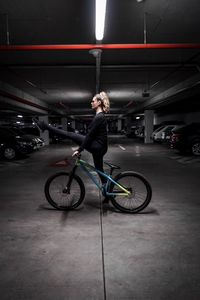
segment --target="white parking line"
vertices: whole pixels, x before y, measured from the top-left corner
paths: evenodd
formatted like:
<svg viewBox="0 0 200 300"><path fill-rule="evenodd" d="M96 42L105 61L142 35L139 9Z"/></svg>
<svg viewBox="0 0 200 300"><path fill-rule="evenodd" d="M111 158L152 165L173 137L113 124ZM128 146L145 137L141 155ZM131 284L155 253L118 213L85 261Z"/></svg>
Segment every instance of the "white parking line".
<svg viewBox="0 0 200 300"><path fill-rule="evenodd" d="M120 145L117 146L124 151L127 149L125 148Z"/></svg>
<svg viewBox="0 0 200 300"><path fill-rule="evenodd" d="M183 158L176 160L181 163L186 163L191 162L191 159L187 157L181 157Z"/></svg>
<svg viewBox="0 0 200 300"><path fill-rule="evenodd" d="M196 158L198 157L192 156L171 156L168 158L173 159L182 164L188 164L186 165L190 164L199 163L200 161L200 157Z"/></svg>

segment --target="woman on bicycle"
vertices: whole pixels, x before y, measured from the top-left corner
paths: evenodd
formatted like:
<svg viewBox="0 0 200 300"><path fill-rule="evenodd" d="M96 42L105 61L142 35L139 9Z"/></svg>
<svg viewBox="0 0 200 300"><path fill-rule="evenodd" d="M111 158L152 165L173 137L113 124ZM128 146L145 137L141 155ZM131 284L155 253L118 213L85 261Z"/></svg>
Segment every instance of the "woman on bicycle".
<svg viewBox="0 0 200 300"><path fill-rule="evenodd" d="M104 172L103 167L103 158L106 153L108 148L107 133L107 124L106 120L105 115L109 110L110 106L108 95L104 92L100 92L94 96L91 102L91 108L95 111L95 115L91 123L88 128L88 132L86 136L77 133L61 130L49 125L43 121L39 121L34 118L33 120L36 124L42 130L48 130L53 132L63 137L71 140L76 143L79 147L73 154L72 156L78 155L85 149L91 153L93 157L95 168L103 172ZM103 176L99 176L103 185L107 181Z"/></svg>

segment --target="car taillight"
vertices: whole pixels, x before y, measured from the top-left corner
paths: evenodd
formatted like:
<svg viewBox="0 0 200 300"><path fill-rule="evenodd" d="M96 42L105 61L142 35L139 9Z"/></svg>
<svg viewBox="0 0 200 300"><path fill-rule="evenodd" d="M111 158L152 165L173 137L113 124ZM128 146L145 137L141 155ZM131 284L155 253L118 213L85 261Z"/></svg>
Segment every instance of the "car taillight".
<svg viewBox="0 0 200 300"><path fill-rule="evenodd" d="M182 136L182 134L174 133L173 133L171 137L171 141L173 142L177 142L180 141L180 140Z"/></svg>

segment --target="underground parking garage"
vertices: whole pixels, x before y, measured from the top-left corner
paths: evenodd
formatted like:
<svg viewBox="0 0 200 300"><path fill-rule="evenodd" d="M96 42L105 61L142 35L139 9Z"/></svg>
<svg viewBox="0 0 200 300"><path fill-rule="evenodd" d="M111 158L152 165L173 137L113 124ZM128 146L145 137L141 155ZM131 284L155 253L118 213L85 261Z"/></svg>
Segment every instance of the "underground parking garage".
<svg viewBox="0 0 200 300"><path fill-rule="evenodd" d="M95 1L76 2L62 0L55 3L49 0L48 5L37 1L20 4L16 1L0 3L0 155L0 207L1 221L0 281L1 299L144 299L199 299L200 294L199 269L199 224L200 124L199 85L200 42L199 33L199 6L197 0L172 3L164 1L106 1L104 36L95 31L97 16L103 15ZM79 157L72 156L79 146L71 136L90 136L90 143L98 137L98 130L92 135L91 123L100 112L106 123L107 150L103 157L105 174L109 175L112 167L112 177L115 182L101 188L101 179L93 168L89 167L89 174L82 169L80 161L69 191L65 183ZM102 113L98 107L102 108L101 91L106 92L110 105L109 112ZM84 148L80 159L94 166L94 156ZM118 173L133 175L131 183ZM64 206L66 199L70 199L71 210ZM55 206L54 197L59 197L59 207ZM38 128L38 123L47 124L47 128ZM140 190L145 186L145 196ZM109 200L105 201L107 190Z"/></svg>

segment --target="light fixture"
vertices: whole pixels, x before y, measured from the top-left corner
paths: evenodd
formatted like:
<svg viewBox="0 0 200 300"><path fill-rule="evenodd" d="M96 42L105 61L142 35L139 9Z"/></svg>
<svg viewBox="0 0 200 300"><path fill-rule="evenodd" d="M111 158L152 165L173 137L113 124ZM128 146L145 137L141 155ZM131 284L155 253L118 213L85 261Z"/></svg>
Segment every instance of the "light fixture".
<svg viewBox="0 0 200 300"><path fill-rule="evenodd" d="M21 115L17 115L18 118L23 118L23 116Z"/></svg>
<svg viewBox="0 0 200 300"><path fill-rule="evenodd" d="M135 0L139 3L140 2L143 2L143 0Z"/></svg>
<svg viewBox="0 0 200 300"><path fill-rule="evenodd" d="M106 0L96 0L96 40L102 40L104 35L105 16L106 12Z"/></svg>
<svg viewBox="0 0 200 300"><path fill-rule="evenodd" d="M137 116L136 119L139 120L140 118L140 116Z"/></svg>

